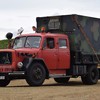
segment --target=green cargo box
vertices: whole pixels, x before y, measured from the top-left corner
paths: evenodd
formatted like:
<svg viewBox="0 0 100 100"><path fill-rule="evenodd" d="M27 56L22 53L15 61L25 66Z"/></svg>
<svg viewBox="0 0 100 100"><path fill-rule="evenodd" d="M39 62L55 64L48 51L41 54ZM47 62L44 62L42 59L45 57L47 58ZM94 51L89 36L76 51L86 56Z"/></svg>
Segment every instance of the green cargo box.
<svg viewBox="0 0 100 100"><path fill-rule="evenodd" d="M100 54L100 19L98 18L89 17L80 15L72 14L74 15L69 15L55 16L39 17L37 17L37 31L40 32L41 27L45 27L47 32L58 33L58 32L61 33L67 34L69 37L71 51L77 52L78 51L82 52L80 53L93 54Z"/></svg>

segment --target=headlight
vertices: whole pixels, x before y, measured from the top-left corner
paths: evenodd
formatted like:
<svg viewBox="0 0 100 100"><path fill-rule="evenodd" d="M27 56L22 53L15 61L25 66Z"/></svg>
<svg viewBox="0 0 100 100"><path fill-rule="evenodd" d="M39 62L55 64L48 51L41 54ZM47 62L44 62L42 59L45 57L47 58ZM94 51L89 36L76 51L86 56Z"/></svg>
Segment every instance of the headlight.
<svg viewBox="0 0 100 100"><path fill-rule="evenodd" d="M22 62L18 62L18 65L17 63L18 68L22 68L23 67L23 63Z"/></svg>

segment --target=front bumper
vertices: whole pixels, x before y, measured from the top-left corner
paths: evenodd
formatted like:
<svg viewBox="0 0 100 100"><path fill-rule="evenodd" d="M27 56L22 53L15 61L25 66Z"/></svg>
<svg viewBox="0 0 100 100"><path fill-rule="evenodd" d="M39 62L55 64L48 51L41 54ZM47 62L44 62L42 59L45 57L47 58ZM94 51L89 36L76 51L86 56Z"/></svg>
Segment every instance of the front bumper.
<svg viewBox="0 0 100 100"><path fill-rule="evenodd" d="M9 80L18 79L25 79L25 71L14 71L12 72L4 73L0 73L0 80L11 79Z"/></svg>

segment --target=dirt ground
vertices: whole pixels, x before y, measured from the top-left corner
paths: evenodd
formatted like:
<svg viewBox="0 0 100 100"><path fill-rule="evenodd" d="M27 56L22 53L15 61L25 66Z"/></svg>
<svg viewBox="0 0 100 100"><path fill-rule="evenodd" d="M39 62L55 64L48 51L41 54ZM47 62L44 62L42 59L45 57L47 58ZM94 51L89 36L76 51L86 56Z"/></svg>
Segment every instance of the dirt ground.
<svg viewBox="0 0 100 100"><path fill-rule="evenodd" d="M69 83L67 85L61 84L56 83L53 79L46 80L42 86L38 87L29 87L25 80L17 80L11 81L11 83L6 87L0 87L0 100L100 100L100 82L99 80L98 84L94 85L83 85L80 79L81 78L77 78L73 79L70 79Z"/></svg>

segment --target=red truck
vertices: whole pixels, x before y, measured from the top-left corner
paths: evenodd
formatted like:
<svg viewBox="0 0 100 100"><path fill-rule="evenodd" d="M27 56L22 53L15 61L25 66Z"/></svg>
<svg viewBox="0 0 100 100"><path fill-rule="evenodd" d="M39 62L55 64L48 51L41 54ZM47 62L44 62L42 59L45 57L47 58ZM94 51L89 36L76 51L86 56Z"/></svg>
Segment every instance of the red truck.
<svg viewBox="0 0 100 100"><path fill-rule="evenodd" d="M100 42L98 43L100 40L99 28L100 20L96 18L95 19L90 17L83 16L77 15L62 15L64 16L59 16L39 17L37 19L37 33L31 34L23 34L15 38L12 47L9 49L1 49L0 52L0 86L7 86L10 82L11 80L18 79L26 79L27 83L31 86L41 86L43 83L45 79L54 78L55 81L59 83L67 83L71 77L75 77L81 76L81 79L84 84L92 85L97 83L100 75L99 74L99 66L98 66L100 62L100 46L99 48ZM44 30L40 31L42 27ZM7 38L10 39L8 34ZM95 31L95 37L94 35L93 31L94 33Z"/></svg>

